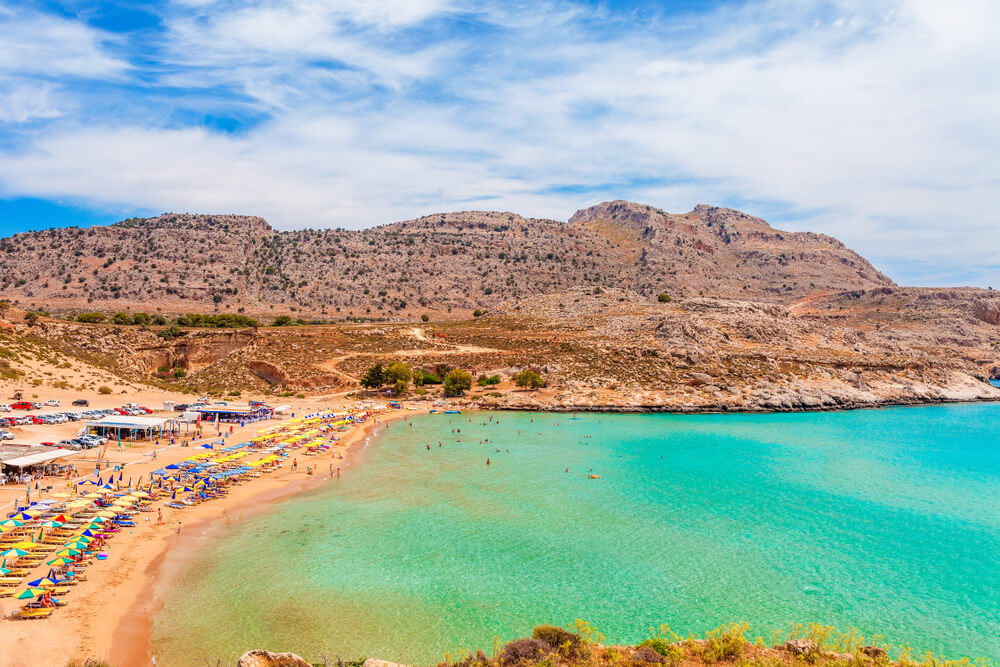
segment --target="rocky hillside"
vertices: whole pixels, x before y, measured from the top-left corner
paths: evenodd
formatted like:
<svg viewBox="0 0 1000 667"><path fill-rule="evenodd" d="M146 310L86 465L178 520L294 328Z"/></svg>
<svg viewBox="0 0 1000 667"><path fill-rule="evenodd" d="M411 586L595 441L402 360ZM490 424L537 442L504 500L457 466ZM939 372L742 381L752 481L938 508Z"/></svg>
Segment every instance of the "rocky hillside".
<svg viewBox="0 0 1000 667"><path fill-rule="evenodd" d="M131 382L146 382L181 391L222 394L233 392L323 394L356 390L367 367L399 361L441 376L450 367L501 377L501 387L474 389L469 399L491 407L575 410L722 411L810 410L953 401L1000 399L1000 391L986 381L1000 364L1000 325L990 323L989 312L1000 300L987 290L922 290L883 288L815 297L792 305L695 296L662 302L634 291L614 288L576 287L563 292L508 301L494 307L483 317L419 323L377 323L282 327L237 330L187 329L163 339L164 328L71 323L43 318L33 324L21 321L0 331L0 347L14 353L4 360L19 382L51 383L57 379L36 361L42 358L77 360ZM539 370L549 384L541 391L518 391L509 380L525 367ZM430 399L440 397L441 386L414 388L415 394Z"/></svg>
<svg viewBox="0 0 1000 667"><path fill-rule="evenodd" d="M581 210L567 222L524 218L509 212L469 212L441 214L359 231L329 230L274 231L262 218L228 215L167 214L150 219L129 219L107 227L69 228L24 233L0 240L0 291L20 306L64 313L91 310L177 313L227 311L263 316L289 312L329 319L351 316L390 318L426 313L464 315L507 301L584 286L625 287L640 295L711 296L788 303L811 294L892 286L892 282L842 243L824 235L776 231L764 221L731 209L700 206L685 214L672 214L637 204L617 200Z"/></svg>

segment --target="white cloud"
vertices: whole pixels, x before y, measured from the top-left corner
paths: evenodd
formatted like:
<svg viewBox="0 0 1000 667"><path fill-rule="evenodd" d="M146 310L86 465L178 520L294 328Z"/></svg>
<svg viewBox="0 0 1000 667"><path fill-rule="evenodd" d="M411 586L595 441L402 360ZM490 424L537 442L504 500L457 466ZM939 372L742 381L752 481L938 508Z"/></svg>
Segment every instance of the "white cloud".
<svg viewBox="0 0 1000 667"><path fill-rule="evenodd" d="M122 61L107 54L102 44L109 37L78 22L40 13L0 5L0 71L9 75L24 75L31 74L43 77L66 75L89 77L104 77L120 73L127 66Z"/></svg>
<svg viewBox="0 0 1000 667"><path fill-rule="evenodd" d="M489 208L562 219L600 197L627 197L682 211L697 203L754 202L750 214L782 213L787 227L832 233L904 279L989 280L1000 239L993 212L1000 209L1000 178L995 157L1000 149L1000 88L991 84L1000 65L999 21L989 2L764 0L699 16L643 18L563 4L498 4L470 8L442 2L345 2L333 4L298 1L242 5L212 4L171 14L157 84L202 91L237 90L271 117L250 131L228 135L150 123L116 126L74 116L54 122L24 147L0 159L0 187L9 194L82 197L134 207L263 214L280 227L369 225L450 209ZM433 22L458 17L479 27L474 31L447 30Z"/></svg>

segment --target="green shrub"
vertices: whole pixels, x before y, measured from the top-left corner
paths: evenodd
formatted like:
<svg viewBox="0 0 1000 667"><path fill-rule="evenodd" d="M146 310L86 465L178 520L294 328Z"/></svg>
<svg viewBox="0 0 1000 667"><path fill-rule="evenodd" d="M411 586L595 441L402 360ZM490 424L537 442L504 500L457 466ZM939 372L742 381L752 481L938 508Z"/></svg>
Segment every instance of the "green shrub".
<svg viewBox="0 0 1000 667"><path fill-rule="evenodd" d="M524 638L508 642L504 647L499 657L500 664L505 666L516 665L528 662L534 662L539 660L547 654L551 652L552 648L549 643L539 639L533 638Z"/></svg>
<svg viewBox="0 0 1000 667"><path fill-rule="evenodd" d="M75 321L83 323L100 323L106 321L107 317L103 314L98 312L91 312L87 313L81 313L76 316Z"/></svg>
<svg viewBox="0 0 1000 667"><path fill-rule="evenodd" d="M706 633L705 638L705 643L702 647L702 657L706 662L711 663L726 660L731 660L742 657L746 643L745 633L749 630L749 624L744 622L739 624L733 623L720 627Z"/></svg>
<svg viewBox="0 0 1000 667"><path fill-rule="evenodd" d="M660 293L657 297L658 302L667 303L672 301L672 297L665 293Z"/></svg>
<svg viewBox="0 0 1000 667"><path fill-rule="evenodd" d="M98 393L102 394L103 395L107 395L112 393L112 389L109 387L103 385L98 388Z"/></svg>
<svg viewBox="0 0 1000 667"><path fill-rule="evenodd" d="M562 655L571 658L575 658L580 656L584 646L582 639L577 635L561 627L549 625L542 625L534 627L532 637L544 641L554 648Z"/></svg>
<svg viewBox="0 0 1000 667"><path fill-rule="evenodd" d="M501 380L498 375L487 376L482 374L477 380L477 385L484 387L490 386L494 386L499 384Z"/></svg>

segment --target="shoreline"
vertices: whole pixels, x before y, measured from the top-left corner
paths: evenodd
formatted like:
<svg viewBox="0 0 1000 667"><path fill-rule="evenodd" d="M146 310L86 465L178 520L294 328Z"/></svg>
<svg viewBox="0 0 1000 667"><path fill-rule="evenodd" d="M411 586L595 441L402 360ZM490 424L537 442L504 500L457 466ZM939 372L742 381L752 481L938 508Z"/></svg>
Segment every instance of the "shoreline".
<svg viewBox="0 0 1000 667"><path fill-rule="evenodd" d="M256 487L255 493L239 494L238 502L225 503L237 494L232 493L217 506L217 511L197 518L191 526L183 529L184 536L169 533L163 537L156 556L149 560L143 570L139 594L135 596L126 613L115 625L107 654L111 662L122 667L156 664L152 641L154 617L163 606L163 599L166 591L199 549L214 538L222 519L226 526L274 507L275 503L286 501L302 493L322 486L334 480L326 476L287 481L269 488ZM341 442L346 440L343 460L340 466L342 473L356 464L368 443L388 424L421 414L426 414L425 410L403 410L383 415L380 422L365 423L363 428L346 433ZM248 489L249 484L233 491Z"/></svg>
<svg viewBox="0 0 1000 667"><path fill-rule="evenodd" d="M163 523L157 523L155 514L142 516L128 532L123 532L107 545L110 557L76 587L70 605L52 617L41 621L16 621L5 617L20 604L13 598L0 600L0 626L5 640L0 643L0 663L6 667L63 667L71 660L109 660L118 667L154 665L151 638L153 621L167 589L197 548L213 537L216 530L300 493L333 481L328 470L317 469L330 462L344 474L358 461L367 443L386 425L428 412L422 407L389 411L340 434L340 444L325 455L313 457L294 452L290 458L300 458L300 468L293 472L288 464L273 473L232 488L226 497L183 509L163 508ZM159 462L144 458L141 465L150 469L183 459L200 450L175 447L159 449ZM233 440L248 439L260 422L237 429ZM309 464L317 468L311 477L303 469ZM332 458L339 453L344 459Z"/></svg>

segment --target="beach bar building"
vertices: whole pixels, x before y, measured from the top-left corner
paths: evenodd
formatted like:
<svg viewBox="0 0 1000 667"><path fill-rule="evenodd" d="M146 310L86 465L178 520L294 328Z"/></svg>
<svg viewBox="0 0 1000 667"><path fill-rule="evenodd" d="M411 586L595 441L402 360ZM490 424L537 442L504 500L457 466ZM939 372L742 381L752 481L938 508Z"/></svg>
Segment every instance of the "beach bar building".
<svg viewBox="0 0 1000 667"><path fill-rule="evenodd" d="M274 409L261 403L255 403L248 405L218 405L193 408L190 410L201 415L201 420L207 422L246 423L261 421L273 418Z"/></svg>
<svg viewBox="0 0 1000 667"><path fill-rule="evenodd" d="M180 432L180 424L178 420L169 418L111 415L100 419L87 422L86 427L88 433L100 435L111 440L152 440L170 436Z"/></svg>

